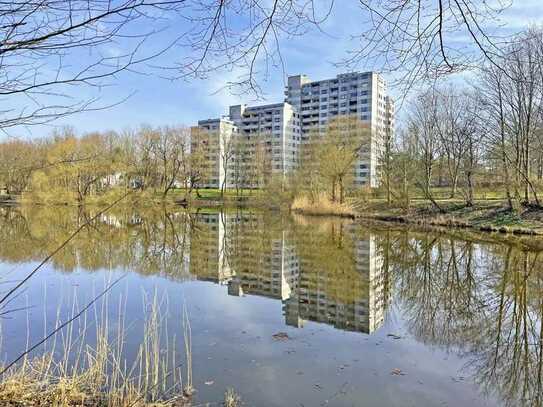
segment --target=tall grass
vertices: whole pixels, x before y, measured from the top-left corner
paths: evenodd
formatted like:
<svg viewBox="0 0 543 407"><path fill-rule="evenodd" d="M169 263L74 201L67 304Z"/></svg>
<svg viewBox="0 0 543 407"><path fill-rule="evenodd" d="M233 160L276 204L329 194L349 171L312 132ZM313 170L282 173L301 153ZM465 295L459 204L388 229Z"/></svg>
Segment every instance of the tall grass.
<svg viewBox="0 0 543 407"><path fill-rule="evenodd" d="M105 298L94 310L94 322L85 313L79 321L53 337L44 347L44 352L37 356L26 355L20 362L5 372L0 383L0 405L28 405L87 406L104 405L116 407L159 406L173 405L178 406L190 406L192 393L192 370L191 329L186 307L182 309L181 335L172 334L168 326L168 302L166 297L160 300L156 292L151 299L144 296L143 303L145 311L141 340L134 359L129 362L125 354L126 338L132 334L124 319L126 303L120 298L118 307L120 317L112 322L108 316L109 298ZM177 346L184 350L184 360L177 360ZM75 315L79 307L75 299L70 312ZM60 322L60 311L57 311L56 327ZM183 382L182 369L187 373Z"/></svg>
<svg viewBox="0 0 543 407"><path fill-rule="evenodd" d="M333 216L354 217L357 213L349 203L340 203L337 201L331 201L327 195L322 192L313 199L306 195L302 195L295 197L291 206L292 211L307 215L318 216Z"/></svg>

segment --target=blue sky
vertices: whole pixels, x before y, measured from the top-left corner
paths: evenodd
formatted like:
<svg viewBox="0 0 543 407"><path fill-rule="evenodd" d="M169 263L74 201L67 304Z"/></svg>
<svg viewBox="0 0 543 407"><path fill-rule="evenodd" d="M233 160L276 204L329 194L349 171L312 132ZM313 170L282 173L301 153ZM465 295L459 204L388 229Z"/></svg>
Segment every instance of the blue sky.
<svg viewBox="0 0 543 407"><path fill-rule="evenodd" d="M342 71L334 66L334 62L339 62L354 45L349 36L358 33L365 18L355 0L336 0L336 6L333 13L322 26L322 31L314 29L303 36L282 40L281 47L285 70L280 67L271 67L267 75L259 75L259 83L263 91L263 97L258 101L253 94L237 95L223 88L227 80L235 80L240 70L218 72L206 80L195 79L171 81L151 74L144 76L125 72L113 81L111 86L99 90L91 89L73 89L77 96L87 94L99 97L102 104L112 104L130 95L124 103L107 110L77 114L54 122L55 126L71 125L79 132L102 130L121 130L127 127L136 127L141 124L160 125L192 125L199 119L217 117L226 112L229 105L239 103L269 103L283 100L283 87L288 74L304 73L317 80L333 76ZM531 23L535 24L543 22L543 0L516 0L502 17L502 23L507 24L507 30L517 31ZM14 129L9 134L21 137L38 137L48 135L53 129L53 125ZM175 21L169 29L152 40L157 42L148 44L150 48L164 43L177 34ZM177 49L167 54L160 63L166 64L182 57L183 50ZM367 60L367 65L359 70L379 69L379 65Z"/></svg>

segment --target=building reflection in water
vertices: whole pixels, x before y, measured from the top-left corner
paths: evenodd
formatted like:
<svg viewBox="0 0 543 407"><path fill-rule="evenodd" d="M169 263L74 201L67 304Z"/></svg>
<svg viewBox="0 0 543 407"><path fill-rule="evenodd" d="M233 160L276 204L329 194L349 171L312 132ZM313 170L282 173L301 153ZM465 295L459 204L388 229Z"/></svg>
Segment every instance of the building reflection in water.
<svg viewBox="0 0 543 407"><path fill-rule="evenodd" d="M195 279L210 281L219 284L231 295L260 295L280 301L287 325L303 327L305 321L323 322L344 330L370 333L382 326L394 286L395 314L409 336L421 346L435 347L463 357L470 380L486 393L497 394L506 406L543 406L543 244L532 237L524 239L456 231L428 231L392 226L371 226L371 233L367 227L335 219L317 219L271 214L223 213L209 214L150 210L139 213L119 209L101 217L51 260L51 267L58 272L124 270L146 276L159 276L179 283ZM41 260L62 244L75 229L94 215L82 208L32 207L0 208L0 263L26 265ZM400 345L409 350L411 345L406 341Z"/></svg>
<svg viewBox="0 0 543 407"><path fill-rule="evenodd" d="M388 275L384 267L383 257L379 251L375 236L362 233L350 224L333 224L329 229L316 231L310 225L297 234L284 225L278 225L277 229L263 224L261 216L246 214L205 213L196 215L190 246L190 272L198 279L227 285L228 294L234 296L255 295L281 300L286 325L302 328L306 320L324 323L339 329L367 333L372 333L383 324L389 300L389 292L386 288ZM315 247L320 247L325 259L315 255Z"/></svg>

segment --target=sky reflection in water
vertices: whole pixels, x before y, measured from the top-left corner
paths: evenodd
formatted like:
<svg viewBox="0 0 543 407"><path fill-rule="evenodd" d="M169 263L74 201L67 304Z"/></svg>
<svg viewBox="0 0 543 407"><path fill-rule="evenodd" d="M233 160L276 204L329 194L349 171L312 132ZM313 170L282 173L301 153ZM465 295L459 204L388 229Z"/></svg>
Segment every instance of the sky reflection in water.
<svg viewBox="0 0 543 407"><path fill-rule="evenodd" d="M183 305L189 310L192 332L194 382L198 401L219 401L226 387L236 388L247 405L421 406L448 405L517 405L542 406L542 357L543 270L540 253L520 244L510 244L473 234L422 232L397 227L369 226L340 220L316 219L232 211L225 213L194 213L155 211L118 211L104 216L84 232L34 277L8 308L31 307L2 320L2 358L8 362L54 327L56 318L65 319L95 296L109 282L121 275L126 276L86 318L87 325L108 317L108 328L113 334L121 325L126 329L124 357L135 358L151 303L156 302L163 314L162 349L183 361L181 324ZM3 290L12 285L93 214L66 208L0 209L0 269ZM94 337L88 334L84 339L92 346Z"/></svg>

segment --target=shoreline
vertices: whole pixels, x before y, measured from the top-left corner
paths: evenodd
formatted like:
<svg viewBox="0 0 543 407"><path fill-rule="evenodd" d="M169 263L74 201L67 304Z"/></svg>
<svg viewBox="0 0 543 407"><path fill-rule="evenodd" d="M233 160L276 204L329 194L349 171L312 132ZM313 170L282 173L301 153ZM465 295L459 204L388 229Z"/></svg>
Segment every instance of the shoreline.
<svg viewBox="0 0 543 407"><path fill-rule="evenodd" d="M382 222L421 226L431 226L444 227L458 229L468 229L480 232L508 234L511 235L536 236L543 236L543 231L522 227L515 227L499 226L490 224L482 225L477 225L458 220L447 219L443 220L430 218L424 219L410 218L409 216L395 215L389 215L369 214L365 215L359 214L354 218L359 219L377 220Z"/></svg>
<svg viewBox="0 0 543 407"><path fill-rule="evenodd" d="M421 226L434 226L455 229L468 229L480 232L539 237L543 236L543 209L522 208L516 213L507 210L501 200L481 200L472 207L467 207L459 202L441 201L443 211L437 211L427 202L422 201L416 202L408 209L388 205L382 201L376 199L362 204L353 203L351 210L346 207L320 207L299 206L290 208L288 212L300 215L314 217L335 217L354 220L370 220L390 223ZM205 208L216 210L223 208L263 209L267 207L274 210L282 210L286 209L268 207L257 195L247 195L238 197L228 196L222 198L215 196L202 196L187 200L174 195L163 199L150 195L134 196L126 202L119 203L120 207L128 205L132 206L151 207L156 206L200 209ZM107 200L90 201L79 204L75 202L38 202L16 196L1 196L0 207L12 208L25 205L46 207L50 206L99 207L107 205Z"/></svg>

